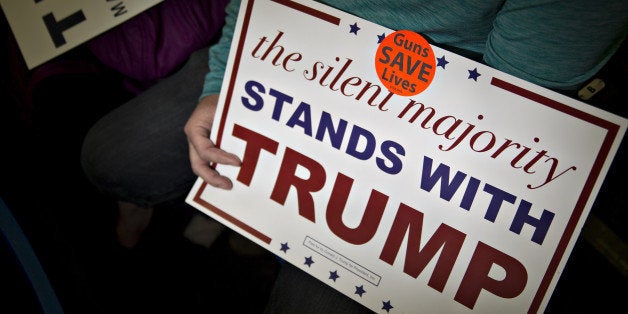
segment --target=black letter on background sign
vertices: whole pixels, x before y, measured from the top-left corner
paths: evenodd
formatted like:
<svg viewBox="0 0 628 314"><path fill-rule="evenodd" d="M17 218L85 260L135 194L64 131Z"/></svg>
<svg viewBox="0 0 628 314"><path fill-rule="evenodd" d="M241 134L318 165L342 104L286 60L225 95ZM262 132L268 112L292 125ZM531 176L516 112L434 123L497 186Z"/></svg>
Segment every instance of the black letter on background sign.
<svg viewBox="0 0 628 314"><path fill-rule="evenodd" d="M44 22L52 39L54 43L57 48L65 44L67 42L63 36L63 32L76 25L82 22L86 19L82 11L79 10L71 15L57 22L53 14L49 13L43 17Z"/></svg>

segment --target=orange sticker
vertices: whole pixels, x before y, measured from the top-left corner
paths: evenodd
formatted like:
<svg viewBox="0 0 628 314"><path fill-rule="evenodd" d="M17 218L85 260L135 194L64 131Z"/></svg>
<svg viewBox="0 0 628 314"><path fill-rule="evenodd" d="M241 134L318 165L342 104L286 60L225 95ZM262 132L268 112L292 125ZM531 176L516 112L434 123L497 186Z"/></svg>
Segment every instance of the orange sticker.
<svg viewBox="0 0 628 314"><path fill-rule="evenodd" d="M383 39L378 48L375 58L375 65L376 71L380 80L388 90L395 94L403 96L413 96L425 90L431 83L434 77L436 69L436 60L431 46L422 36L415 32L407 30L401 30L390 34Z"/></svg>

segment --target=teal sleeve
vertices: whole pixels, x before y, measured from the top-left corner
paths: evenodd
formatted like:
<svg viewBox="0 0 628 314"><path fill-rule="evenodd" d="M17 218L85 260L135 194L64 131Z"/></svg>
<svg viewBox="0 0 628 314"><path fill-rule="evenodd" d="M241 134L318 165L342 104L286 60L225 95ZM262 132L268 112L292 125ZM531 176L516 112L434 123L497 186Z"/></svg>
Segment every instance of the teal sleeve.
<svg viewBox="0 0 628 314"><path fill-rule="evenodd" d="M222 29L221 39L209 49L209 59L208 63L209 67L209 72L206 74L202 92L200 98L204 97L211 94L215 94L219 93L221 88L229 53L240 5L240 0L232 0L226 8L226 17L225 24Z"/></svg>
<svg viewBox="0 0 628 314"><path fill-rule="evenodd" d="M539 85L558 90L573 90L597 73L616 51L626 34L628 26L628 0L602 1L578 0L566 1L546 0L506 0L494 20L493 28L487 40L483 60L490 66Z"/></svg>

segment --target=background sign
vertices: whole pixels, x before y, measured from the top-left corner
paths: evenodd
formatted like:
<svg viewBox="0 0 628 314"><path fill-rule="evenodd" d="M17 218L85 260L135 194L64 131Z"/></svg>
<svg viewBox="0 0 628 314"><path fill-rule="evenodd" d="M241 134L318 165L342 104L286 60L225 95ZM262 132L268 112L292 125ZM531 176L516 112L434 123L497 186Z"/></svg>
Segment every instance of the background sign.
<svg viewBox="0 0 628 314"><path fill-rule="evenodd" d="M432 45L436 66L429 69L434 76L423 92L408 97L384 89L374 62L381 40L394 31L312 1L252 0L242 2L212 135L218 146L243 158L241 167L217 165L217 170L233 179L235 188L229 191L212 188L199 179L187 199L190 204L334 288L378 313L411 313L419 309L427 313L487 313L543 312L626 129L627 120L519 79ZM405 71L404 62L386 62L390 71Z"/></svg>
<svg viewBox="0 0 628 314"><path fill-rule="evenodd" d="M105 31L123 22L163 0L136 0L132 1L116 0L0 0L0 4L15 36L28 68L31 69L71 49Z"/></svg>

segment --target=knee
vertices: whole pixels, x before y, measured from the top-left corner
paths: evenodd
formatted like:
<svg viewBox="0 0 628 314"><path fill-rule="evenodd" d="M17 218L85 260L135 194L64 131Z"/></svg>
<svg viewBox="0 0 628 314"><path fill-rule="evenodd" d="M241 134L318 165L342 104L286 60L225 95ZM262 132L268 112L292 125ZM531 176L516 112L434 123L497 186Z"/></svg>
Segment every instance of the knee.
<svg viewBox="0 0 628 314"><path fill-rule="evenodd" d="M90 181L100 189L103 190L103 182L111 181L106 178L111 172L107 170L111 167L107 164L112 161L106 153L106 149L102 146L104 145L95 134L93 127L83 140L80 155L80 162L83 172L89 181Z"/></svg>
<svg viewBox="0 0 628 314"><path fill-rule="evenodd" d="M127 164L127 154L124 153L125 145L115 140L115 135L107 132L105 128L96 124L87 134L83 140L80 155L80 163L85 177L102 193L117 199L128 200L127 191L131 190L127 178L132 175L127 172L132 168Z"/></svg>

